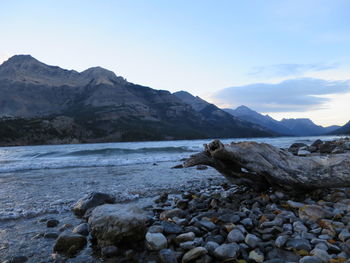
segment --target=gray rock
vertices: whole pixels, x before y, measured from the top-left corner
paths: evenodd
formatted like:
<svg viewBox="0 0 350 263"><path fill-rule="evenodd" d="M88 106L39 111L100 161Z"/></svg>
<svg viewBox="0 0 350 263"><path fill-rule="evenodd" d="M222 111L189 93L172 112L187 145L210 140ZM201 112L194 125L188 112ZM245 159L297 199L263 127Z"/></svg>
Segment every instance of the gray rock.
<svg viewBox="0 0 350 263"><path fill-rule="evenodd" d="M210 241L206 243L205 247L207 250L209 254L214 255L214 252L217 247L219 247L219 244L215 242L211 241Z"/></svg>
<svg viewBox="0 0 350 263"><path fill-rule="evenodd" d="M305 149L301 148L300 148L297 153L298 156L307 156L311 154L311 152Z"/></svg>
<svg viewBox="0 0 350 263"><path fill-rule="evenodd" d="M101 253L104 258L109 258L117 256L119 252L118 248L115 246L106 246L101 249Z"/></svg>
<svg viewBox="0 0 350 263"><path fill-rule="evenodd" d="M187 241L179 244L180 248L184 249L185 250L189 250L202 245L203 239L201 238L197 238L192 241Z"/></svg>
<svg viewBox="0 0 350 263"><path fill-rule="evenodd" d="M320 206L316 205L305 205L305 206L299 209L299 216L301 219L308 220L316 221L323 218L331 216L330 215L330 213Z"/></svg>
<svg viewBox="0 0 350 263"><path fill-rule="evenodd" d="M192 249L186 253L184 255L182 259L182 263L186 263L193 260L198 258L206 254L207 254L207 252L206 248L202 247L197 247Z"/></svg>
<svg viewBox="0 0 350 263"><path fill-rule="evenodd" d="M55 244L53 250L61 254L69 256L73 256L77 253L84 248L87 242L86 237L83 236L75 233L67 232L63 232L57 239Z"/></svg>
<svg viewBox="0 0 350 263"><path fill-rule="evenodd" d="M248 245L250 246L248 247L255 248L261 240L256 236L252 234L247 234L245 238L245 243Z"/></svg>
<svg viewBox="0 0 350 263"><path fill-rule="evenodd" d="M295 208L301 208L305 206L305 204L299 202L291 201L293 200L288 200L287 203L290 207Z"/></svg>
<svg viewBox="0 0 350 263"><path fill-rule="evenodd" d="M163 249L159 251L159 256L161 263L177 263L177 259L176 255L174 251L170 249Z"/></svg>
<svg viewBox="0 0 350 263"><path fill-rule="evenodd" d="M251 218L246 218L241 221L241 222L244 226L245 227L249 229L253 227L253 225L254 227L253 222Z"/></svg>
<svg viewBox="0 0 350 263"><path fill-rule="evenodd" d="M329 262L331 258L329 254L324 250L316 248L314 249L309 253L313 256L318 258L324 263L325 263Z"/></svg>
<svg viewBox="0 0 350 263"><path fill-rule="evenodd" d="M301 239L293 238L291 239L289 239L286 244L286 247L295 248L293 249L309 251L312 249L311 245L309 241L305 239Z"/></svg>
<svg viewBox="0 0 350 263"><path fill-rule="evenodd" d="M279 248L280 248L285 245L285 244L289 237L285 235L280 235L282 236L278 236L275 241L275 246Z"/></svg>
<svg viewBox="0 0 350 263"><path fill-rule="evenodd" d="M339 239L344 242L349 239L350 239L350 233L348 229L346 228L344 228L339 234Z"/></svg>
<svg viewBox="0 0 350 263"><path fill-rule="evenodd" d="M221 245L215 249L214 253L215 257L221 260L233 260L237 259L240 250L240 246L235 243L228 243L230 244L225 244Z"/></svg>
<svg viewBox="0 0 350 263"><path fill-rule="evenodd" d="M161 219L159 220L164 220L171 219L175 217L182 218L185 216L185 212L181 209L177 208L174 209L166 210L161 213L159 217Z"/></svg>
<svg viewBox="0 0 350 263"><path fill-rule="evenodd" d="M115 198L111 195L103 193L96 192L92 192L86 196L77 201L77 202L73 207L73 212L78 216L83 216L89 208L90 209L105 204L111 204L115 202Z"/></svg>
<svg viewBox="0 0 350 263"><path fill-rule="evenodd" d="M166 221L162 221L161 224L164 230L163 232L166 234L178 234L182 232L182 227L181 227L174 223Z"/></svg>
<svg viewBox="0 0 350 263"><path fill-rule="evenodd" d="M302 259L300 259L299 263L322 263L322 262L319 258L312 256L307 256L303 257Z"/></svg>
<svg viewBox="0 0 350 263"><path fill-rule="evenodd" d="M193 241L195 238L195 234L193 232L189 232L187 233L181 234L176 237L175 240L178 243L180 243L188 241Z"/></svg>
<svg viewBox="0 0 350 263"><path fill-rule="evenodd" d="M283 219L279 217L276 217L273 221L269 221L265 222L262 223L261 226L262 227L264 228L265 227L282 226L283 224Z"/></svg>
<svg viewBox="0 0 350 263"><path fill-rule="evenodd" d="M253 260L255 262L260 263L264 262L264 254L260 251L256 249L251 251L250 251L249 255L249 259Z"/></svg>
<svg viewBox="0 0 350 263"><path fill-rule="evenodd" d="M47 223L47 227L51 228L52 227L56 227L59 223L59 221L55 219L50 219L45 223Z"/></svg>
<svg viewBox="0 0 350 263"><path fill-rule="evenodd" d="M49 232L44 234L44 238L51 239L55 239L59 236L58 233L54 232Z"/></svg>
<svg viewBox="0 0 350 263"><path fill-rule="evenodd" d="M144 239L149 218L146 213L146 212L137 207L131 207L130 205L114 204L106 204L97 207L93 210L88 222L91 230L92 237L96 239L99 246L102 247L112 245L117 245L121 242L126 242L130 241L133 242Z"/></svg>
<svg viewBox="0 0 350 263"><path fill-rule="evenodd" d="M72 230L75 233L80 234L84 236L87 236L89 233L89 225L87 223L83 223L79 225Z"/></svg>
<svg viewBox="0 0 350 263"><path fill-rule="evenodd" d="M230 243L234 242L238 243L244 241L244 239L245 239L243 234L240 230L236 229L232 229L234 230L230 231L227 237L229 243L230 241Z"/></svg>
<svg viewBox="0 0 350 263"><path fill-rule="evenodd" d="M200 228L204 228L210 231L211 231L217 227L214 223L208 220L201 220L197 222L196 221L195 226L196 226Z"/></svg>
<svg viewBox="0 0 350 263"><path fill-rule="evenodd" d="M163 233L164 229L163 226L159 225L154 225L150 227L149 228L147 231L147 232L152 233Z"/></svg>
<svg viewBox="0 0 350 263"><path fill-rule="evenodd" d="M297 221L293 223L293 228L295 232L307 232L308 230L306 226L301 222L299 221Z"/></svg>
<svg viewBox="0 0 350 263"><path fill-rule="evenodd" d="M158 251L162 249L167 248L167 240L165 236L161 233L147 233L146 236L146 245L149 250L154 251Z"/></svg>

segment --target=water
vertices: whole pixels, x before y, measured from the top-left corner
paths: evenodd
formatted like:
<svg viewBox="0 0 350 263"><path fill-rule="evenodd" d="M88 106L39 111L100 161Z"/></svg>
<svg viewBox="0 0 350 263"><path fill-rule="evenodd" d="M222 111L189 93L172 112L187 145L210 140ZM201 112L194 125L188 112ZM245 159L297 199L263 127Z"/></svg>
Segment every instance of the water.
<svg viewBox="0 0 350 263"><path fill-rule="evenodd" d="M194 168L182 169L170 169L173 165L180 164L180 160L202 150L204 143L208 143L212 140L184 140L182 141L145 142L64 145L9 147L0 147L0 261L13 255L33 253L29 262L39 262L38 255L30 251L40 251L40 260L45 260L49 257L53 241L48 240L44 241L31 239L37 234L47 231L43 223L38 223L39 218L50 216L57 218L63 223L76 223L70 211L72 204L86 194L92 191L100 191L114 194L119 201L142 200L153 197L164 191L175 193L179 190L205 186L210 182L222 182L226 180L213 169L199 171ZM234 141L252 140L269 143L277 147L288 147L295 142L310 144L316 139L329 140L337 137L291 137L248 139L226 139L221 142L228 143Z"/></svg>

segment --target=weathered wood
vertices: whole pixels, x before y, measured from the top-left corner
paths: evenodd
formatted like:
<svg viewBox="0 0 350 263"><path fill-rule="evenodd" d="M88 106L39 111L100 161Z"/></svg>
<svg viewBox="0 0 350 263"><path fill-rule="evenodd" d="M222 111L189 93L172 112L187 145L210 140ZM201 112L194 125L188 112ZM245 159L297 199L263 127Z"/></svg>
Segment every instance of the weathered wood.
<svg viewBox="0 0 350 263"><path fill-rule="evenodd" d="M224 145L219 140L215 140L209 144L204 146L205 148L203 152L193 155L185 161L184 167L189 167L201 164L211 166L217 170L232 182L238 185L245 185L253 188L257 190L265 190L270 187L284 190L290 192L299 192L308 191L321 188L350 187L350 152L339 154L301 157L293 155L286 150L277 148L271 145L263 143L249 142L232 143Z"/></svg>

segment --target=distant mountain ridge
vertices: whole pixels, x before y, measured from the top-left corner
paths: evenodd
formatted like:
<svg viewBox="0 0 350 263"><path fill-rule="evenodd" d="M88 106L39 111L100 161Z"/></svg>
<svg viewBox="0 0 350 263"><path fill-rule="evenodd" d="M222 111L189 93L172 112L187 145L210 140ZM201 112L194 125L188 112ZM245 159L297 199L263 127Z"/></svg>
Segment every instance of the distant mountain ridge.
<svg viewBox="0 0 350 263"><path fill-rule="evenodd" d="M339 135L350 135L350 121L348 122L343 126L335 130L330 132L330 134Z"/></svg>
<svg viewBox="0 0 350 263"><path fill-rule="evenodd" d="M4 145L23 144L41 144L64 141L85 142L185 139L274 136L273 132L251 123L242 121L233 117L217 107L202 100L198 105L204 109L196 108L166 90L156 90L143 86L131 83L109 70L99 67L90 68L80 73L73 70L66 70L56 66L49 66L28 55L15 55L0 65L0 115L2 119L0 125L0 144Z"/></svg>
<svg viewBox="0 0 350 263"><path fill-rule="evenodd" d="M319 126L315 124L309 119L304 118L296 119L282 119L280 122L274 119L267 115L263 115L243 105L235 109L223 109L227 112L238 118L254 123L271 130L279 134L284 135L299 136L303 136L322 135L327 134L339 128L339 126L333 126L325 127Z"/></svg>

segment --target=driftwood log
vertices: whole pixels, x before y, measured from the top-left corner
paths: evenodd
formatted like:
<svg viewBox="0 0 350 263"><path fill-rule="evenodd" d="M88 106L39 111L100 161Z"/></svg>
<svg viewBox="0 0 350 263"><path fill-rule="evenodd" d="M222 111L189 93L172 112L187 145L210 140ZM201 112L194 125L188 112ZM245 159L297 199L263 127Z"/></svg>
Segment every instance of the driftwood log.
<svg viewBox="0 0 350 263"><path fill-rule="evenodd" d="M259 191L263 191L271 188L278 189L289 192L302 192L324 188L350 187L350 153L314 156L301 157L293 155L286 150L277 148L271 145L263 143L249 142L232 143L224 145L219 140L215 140L207 145L205 143L203 152L193 155L185 161L184 167L189 167L197 165L207 165L213 167L234 184L247 186Z"/></svg>

